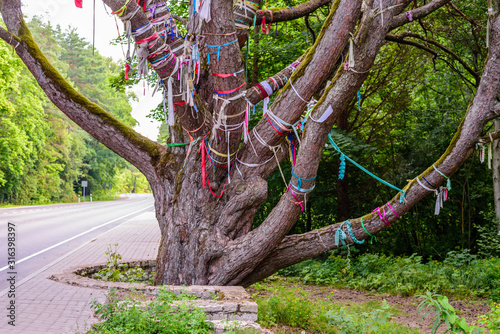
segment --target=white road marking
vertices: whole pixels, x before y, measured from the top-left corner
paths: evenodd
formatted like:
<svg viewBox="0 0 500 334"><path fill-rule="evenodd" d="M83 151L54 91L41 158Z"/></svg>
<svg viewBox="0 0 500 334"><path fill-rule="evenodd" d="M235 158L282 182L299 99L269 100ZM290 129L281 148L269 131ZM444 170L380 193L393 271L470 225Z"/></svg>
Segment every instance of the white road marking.
<svg viewBox="0 0 500 334"><path fill-rule="evenodd" d="M46 265L37 271L31 274L25 278L18 282L16 282L16 288L20 286L30 280L42 273L46 270L58 263L64 259L78 251L97 239L112 231L120 226L121 224L112 229L105 232L90 240L89 240L78 247L67 253L50 263ZM6 295L10 288L6 288L0 292L0 297Z"/></svg>
<svg viewBox="0 0 500 334"><path fill-rule="evenodd" d="M16 261L16 265L34 257L52 249L77 238L93 231L100 228L110 224L116 221L149 209L153 207L153 205L147 207L137 211L115 219L100 225L92 228L75 236L74 236L56 244L37 252L22 259L18 261ZM0 272L1 272L9 268L9 266L5 266L1 268L0 267Z"/></svg>

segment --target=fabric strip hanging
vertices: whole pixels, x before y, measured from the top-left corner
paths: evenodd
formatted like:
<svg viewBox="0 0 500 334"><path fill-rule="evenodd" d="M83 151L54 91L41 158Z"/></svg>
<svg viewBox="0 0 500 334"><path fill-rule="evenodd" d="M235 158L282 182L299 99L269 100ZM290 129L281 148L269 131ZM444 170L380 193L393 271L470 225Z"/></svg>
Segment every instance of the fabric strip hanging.
<svg viewBox="0 0 500 334"><path fill-rule="evenodd" d="M201 3L198 11L200 16L200 19L204 20L208 23L211 19L210 6L211 8L211 0L203 0Z"/></svg>
<svg viewBox="0 0 500 334"><path fill-rule="evenodd" d="M405 192L401 189L398 188L384 180L378 177L372 173L367 170L356 162L350 158L348 156L344 155L347 160L349 161L364 172L387 186L392 188L396 190L400 193L400 202L404 204L405 196ZM331 133L328 133L328 138L330 142L334 149L342 155L343 153L333 140Z"/></svg>
<svg viewBox="0 0 500 334"><path fill-rule="evenodd" d="M75 6L79 8L82 8L82 4L83 0L75 0Z"/></svg>
<svg viewBox="0 0 500 334"><path fill-rule="evenodd" d="M349 68L353 69L355 65L354 54L353 42L352 37L351 38L349 41L349 51L348 64Z"/></svg>

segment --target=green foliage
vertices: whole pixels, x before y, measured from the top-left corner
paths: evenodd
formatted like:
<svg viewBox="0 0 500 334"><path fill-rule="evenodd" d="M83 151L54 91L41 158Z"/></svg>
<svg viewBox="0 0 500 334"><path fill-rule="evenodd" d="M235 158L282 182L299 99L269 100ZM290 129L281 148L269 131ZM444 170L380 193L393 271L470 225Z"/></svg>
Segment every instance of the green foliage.
<svg viewBox="0 0 500 334"><path fill-rule="evenodd" d="M317 291L312 292L306 287L298 286L288 281L284 281L278 280L257 283L252 286L258 291L253 296L258 305L258 322L265 327L284 325L305 330L312 333L364 333L365 330L378 328L378 333L391 333L395 334L412 333L418 333L418 331L410 329L398 323L390 321L391 316L398 315L400 311L384 302L371 301L364 303L350 303L346 305L335 301L334 293L318 296Z"/></svg>
<svg viewBox="0 0 500 334"><path fill-rule="evenodd" d="M433 310L436 312L433 318L433 325L431 331L433 334L437 333L437 331L442 324L446 324L448 330L445 332L456 333L480 333L479 329L472 330L469 326L464 318L457 316L455 309L450 304L446 296L432 294L428 292L424 295L419 296L422 301L417 309L419 314L423 308L432 308L428 312L423 315L422 318L424 317ZM437 297L437 299L433 298Z"/></svg>
<svg viewBox="0 0 500 334"><path fill-rule="evenodd" d="M467 250L463 252L449 252L444 263L433 260L423 263L421 256L398 257L374 254L364 254L350 261L339 256L332 256L325 261L308 260L280 271L280 275L300 277L304 282L311 282L349 288L366 290L403 295L413 295L430 291L434 293L452 294L463 296L487 297L493 300L499 300L500 294L500 259L478 259Z"/></svg>
<svg viewBox="0 0 500 334"><path fill-rule="evenodd" d="M463 333L467 334L486 333L497 333L500 329L500 305L493 303L490 313L479 316L479 322L481 326L469 325L465 319L458 316L456 311L452 305L449 302L446 296L439 295L426 292L426 295L417 296L422 300L418 308L418 313L422 312L423 310L428 309L426 313L421 317L423 318L428 314L433 311L435 312L433 318L432 334L437 333L439 328L444 324L446 325L447 329L444 333Z"/></svg>
<svg viewBox="0 0 500 334"><path fill-rule="evenodd" d="M77 201L77 194L81 194L81 180L88 180L89 186L87 194L92 193L96 199L109 197L125 190L139 192L150 191L145 178L122 159L99 143L77 126L51 104L32 76L10 47L2 41L0 47L0 204L42 204L54 202ZM92 101L102 106L126 125L133 126L137 122L130 116L131 108L128 101L129 97L124 89L120 90L112 87L113 80L109 79L117 75L120 71L119 65L97 53L93 57L91 46L72 29L64 31L36 17L28 24L40 47L51 63L66 79L73 86ZM121 177L129 168L128 175L136 174L127 178Z"/></svg>
<svg viewBox="0 0 500 334"><path fill-rule="evenodd" d="M91 306L103 321L95 326L89 333L128 333L132 334L141 333L198 334L212 333L213 325L207 321L206 315L200 310L194 307L187 302L177 306L173 306L172 302L178 300L174 294L169 292L166 287L161 290L158 298L148 303L141 303L135 299L130 299L120 300L117 294L113 290L109 292L106 302L102 304L95 300L92 301Z"/></svg>
<svg viewBox="0 0 500 334"><path fill-rule="evenodd" d="M339 334L355 334L359 333L372 332L376 333L382 325L386 324L392 315L389 311L390 307L385 300L384 300L380 309L375 310L371 312L365 312L355 315L348 313L344 307L337 311L330 310L325 316L329 319L328 323L338 328L339 330Z"/></svg>
<svg viewBox="0 0 500 334"><path fill-rule="evenodd" d="M477 226L478 232L478 237L477 242L478 248L477 255L482 258L489 258L493 257L500 258L500 234L498 233L497 226ZM497 222L496 218L491 220L496 223Z"/></svg>

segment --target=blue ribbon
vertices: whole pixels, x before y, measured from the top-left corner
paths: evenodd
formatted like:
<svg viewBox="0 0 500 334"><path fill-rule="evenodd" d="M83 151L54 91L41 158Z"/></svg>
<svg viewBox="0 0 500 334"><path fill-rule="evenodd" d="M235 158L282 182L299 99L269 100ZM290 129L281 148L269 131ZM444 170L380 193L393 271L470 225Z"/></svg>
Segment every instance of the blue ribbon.
<svg viewBox="0 0 500 334"><path fill-rule="evenodd" d="M213 52L209 52L208 55L208 64L210 64L210 55L213 54L217 54L217 61L219 61L220 52L222 47L225 46L227 46L234 43L238 41L238 39L236 39L233 41L225 44L219 45L205 45L208 47L212 47L217 48L217 50Z"/></svg>
<svg viewBox="0 0 500 334"><path fill-rule="evenodd" d="M307 179L296 176L292 169L292 176L294 176L296 177L298 181L298 185L296 186L291 183L292 187L293 187L297 190L304 193L310 192L314 189L315 185L312 187L308 189L302 189L302 181L311 181L315 179L316 179L317 175L312 178Z"/></svg>
<svg viewBox="0 0 500 334"><path fill-rule="evenodd" d="M346 241L347 236L343 230L342 231L342 226L348 221L344 221L336 231L335 234L335 245L337 248L339 244L339 240L341 241L343 246L346 246L345 239Z"/></svg>
<svg viewBox="0 0 500 334"><path fill-rule="evenodd" d="M357 95L358 110L361 111L360 101L361 99L361 94L360 90L358 90Z"/></svg>
<svg viewBox="0 0 500 334"><path fill-rule="evenodd" d="M347 236L343 230L342 231L342 226L345 224L347 227L348 232L350 236L353 241L354 242L358 244L363 244L365 240L359 241L361 240L356 239L352 230L352 228L351 224L349 220L345 220L336 231L335 236L335 246L337 247L339 244L339 240L341 241L343 246L346 246L346 240Z"/></svg>
<svg viewBox="0 0 500 334"><path fill-rule="evenodd" d="M400 189L384 180L375 175L363 167L343 153L333 140L331 133L328 133L328 138L331 144L335 150L341 154L341 156L344 155L345 159L346 159L364 172L372 177L385 185L390 187L396 190L401 194L400 199L400 203L404 203L405 193L402 189Z"/></svg>

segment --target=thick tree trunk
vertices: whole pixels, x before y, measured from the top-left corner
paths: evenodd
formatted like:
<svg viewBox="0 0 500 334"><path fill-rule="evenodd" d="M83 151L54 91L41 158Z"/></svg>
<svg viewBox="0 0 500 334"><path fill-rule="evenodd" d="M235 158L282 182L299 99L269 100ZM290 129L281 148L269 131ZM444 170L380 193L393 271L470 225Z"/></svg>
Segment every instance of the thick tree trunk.
<svg viewBox="0 0 500 334"><path fill-rule="evenodd" d="M164 147L145 138L117 121L106 112L77 93L55 70L38 48L23 20L20 0L0 0L0 10L9 32L0 27L0 38L12 45L52 102L74 121L98 140L133 164L146 175L154 194L156 213L162 235L157 261L156 284L177 284L249 285L285 267L336 248L334 236L339 223L299 235L287 235L302 213L298 201L307 200L307 193L299 191L296 198L287 191L258 228L250 230L255 213L267 196L266 178L277 168L277 162L284 159L288 150L281 135L263 117L248 136L248 141L243 143L238 133L229 145L225 139L232 139L231 134L220 130L215 121L222 113L222 106L212 96L214 90L230 90L242 83L244 74L238 44L233 42L235 26L232 17L232 2L212 0L212 20L200 29L206 38L200 46L202 62L200 84L196 87L195 104L201 112L195 116L189 108L179 105L175 110L175 125L170 128L171 142L190 141L190 146ZM384 0L384 21L379 14L380 0L334 0L330 13L315 43L303 57L300 66L288 67L267 82L277 81L275 91L282 89L270 110L285 123L294 124L299 120L308 101L322 90L332 73L336 73L311 113L318 120L330 105L334 111L323 123L307 122L290 184L303 189L312 187L328 132L348 106L365 79L389 31L408 22L404 9L410 0ZM449 148L435 164L446 175L451 176L470 155L483 127L500 109L494 97L500 89L500 19L493 18L490 55L474 100ZM242 97L225 105L224 117L228 124L237 125L236 121L247 102L254 104L261 100L262 91L253 89L228 94L224 98L236 96L241 92ZM406 187L406 204L397 203L398 195L390 202L400 217L431 192L419 187L413 179ZM132 29L149 25L149 18L137 7L145 1L103 0L114 12L125 6L129 13L139 12L130 19ZM336 67L349 41L353 32L356 67L351 71ZM450 0L433 0L413 11L413 19L420 19L444 5ZM147 61L153 62L176 53L158 37L150 51L159 53ZM366 229L373 234L387 227L376 215L368 214L363 218ZM434 184L441 184L445 179L431 168L422 173ZM360 240L368 238L356 218L351 220L355 237ZM223 165L233 153L239 160L230 172L231 182ZM188 30L194 38L198 17L190 11ZM311 0L308 6L300 7L300 16L325 3ZM156 73L166 82L174 70L169 67ZM152 28L136 38L138 42L155 35ZM387 218L390 223L397 221L396 214L389 212ZM289 10L281 19L294 18L296 14ZM203 160L209 152L220 161ZM208 52L212 53L210 65L207 61ZM175 102L182 104L181 98L177 96ZM354 242L348 235L346 243Z"/></svg>

